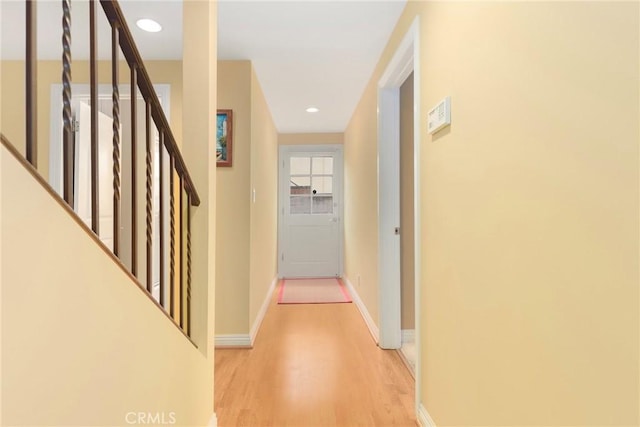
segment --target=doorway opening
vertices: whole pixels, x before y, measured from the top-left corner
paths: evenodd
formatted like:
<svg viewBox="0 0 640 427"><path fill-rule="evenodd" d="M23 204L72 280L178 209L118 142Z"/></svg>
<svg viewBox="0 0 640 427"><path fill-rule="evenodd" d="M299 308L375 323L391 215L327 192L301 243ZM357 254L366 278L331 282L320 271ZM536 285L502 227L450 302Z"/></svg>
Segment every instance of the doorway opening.
<svg viewBox="0 0 640 427"><path fill-rule="evenodd" d="M419 36L419 18L415 18L378 83L378 155L379 163L378 175L379 251L378 255L379 283L380 348L401 350L403 339L403 294L408 305L413 304L413 317L406 306L405 316L413 319L413 329L409 329L410 321L405 318L405 342L413 338L415 390L415 407L417 415L421 400L420 291L421 246L420 235L420 178L421 174L420 149L420 101ZM404 87L405 91L412 92L411 103L408 113L411 122L401 115L401 93L403 86L413 74L413 88ZM414 184L412 189L404 188L406 197L401 197L401 160L412 162L413 168L412 173L404 179ZM401 156L401 124L413 128L404 134L411 156ZM407 291L403 292L403 269L405 284L413 283L413 296ZM405 199L405 210L401 213L402 199ZM402 251L405 247L404 270Z"/></svg>
<svg viewBox="0 0 640 427"><path fill-rule="evenodd" d="M401 354L410 371L415 375L416 350L415 343L415 326L416 322L415 313L415 261L414 250L415 246L414 219L414 158L413 146L414 140L414 119L413 114L414 98L413 94L414 76L412 71L400 88L400 158L400 248L401 270L400 278L401 298Z"/></svg>

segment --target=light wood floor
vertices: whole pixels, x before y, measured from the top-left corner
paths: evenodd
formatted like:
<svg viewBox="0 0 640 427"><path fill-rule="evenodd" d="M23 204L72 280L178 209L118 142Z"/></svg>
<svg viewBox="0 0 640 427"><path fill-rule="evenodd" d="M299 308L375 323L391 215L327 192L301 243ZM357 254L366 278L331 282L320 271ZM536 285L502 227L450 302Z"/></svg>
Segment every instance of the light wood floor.
<svg viewBox="0 0 640 427"><path fill-rule="evenodd" d="M278 305L273 298L253 349L215 349L215 408L219 427L240 426L299 426L416 426L414 411L414 381L396 352L382 350L376 346L354 304Z"/></svg>

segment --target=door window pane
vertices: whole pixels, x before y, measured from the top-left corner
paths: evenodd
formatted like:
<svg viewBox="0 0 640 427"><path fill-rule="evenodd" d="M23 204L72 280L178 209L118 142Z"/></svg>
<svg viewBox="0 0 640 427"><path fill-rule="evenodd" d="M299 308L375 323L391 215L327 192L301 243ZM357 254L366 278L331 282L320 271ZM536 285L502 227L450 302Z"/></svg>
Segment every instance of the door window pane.
<svg viewBox="0 0 640 427"><path fill-rule="evenodd" d="M334 192L332 186L333 178L331 177L318 177L314 176L312 179L312 186L313 194L322 195L322 194L326 195L330 195Z"/></svg>
<svg viewBox="0 0 640 427"><path fill-rule="evenodd" d="M333 214L333 195L322 195L320 196L313 196L313 214Z"/></svg>
<svg viewBox="0 0 640 427"><path fill-rule="evenodd" d="M307 195L311 193L311 188L310 184L311 180L308 176L302 177L290 177L290 195L300 195L305 194Z"/></svg>
<svg viewBox="0 0 640 427"><path fill-rule="evenodd" d="M333 175L333 157L314 157L312 164L312 175Z"/></svg>
<svg viewBox="0 0 640 427"><path fill-rule="evenodd" d="M311 198L307 196L300 196L290 195L290 214L311 214Z"/></svg>
<svg viewBox="0 0 640 427"><path fill-rule="evenodd" d="M289 164L289 195L290 201L289 212L293 215L328 214L333 214L334 210L333 189L333 176L334 160L332 156L317 156L319 157L297 155L299 156L290 157Z"/></svg>
<svg viewBox="0 0 640 427"><path fill-rule="evenodd" d="M311 157L290 157L290 175L310 175L311 167Z"/></svg>

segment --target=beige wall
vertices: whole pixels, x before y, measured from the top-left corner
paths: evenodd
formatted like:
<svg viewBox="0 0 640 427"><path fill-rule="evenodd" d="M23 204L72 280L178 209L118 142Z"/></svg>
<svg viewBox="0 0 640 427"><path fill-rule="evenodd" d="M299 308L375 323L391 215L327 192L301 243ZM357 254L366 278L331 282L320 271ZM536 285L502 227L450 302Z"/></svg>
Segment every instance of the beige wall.
<svg viewBox="0 0 640 427"><path fill-rule="evenodd" d="M378 217L377 194L377 150L376 103L377 95L375 91L377 83L373 80L368 84L344 134L344 158L345 196L344 200L345 260L345 276L355 287L373 320L378 324L378 271L377 267L378 251L378 236L377 225Z"/></svg>
<svg viewBox="0 0 640 427"><path fill-rule="evenodd" d="M2 261L0 261L0 334L4 329L4 315L3 305L4 307L2 292L3 287L2 270L3 270ZM0 344L0 378L4 378L5 365L1 341ZM0 228L3 222L2 203L2 189L3 181L2 174L0 171ZM4 417L2 404L4 397L4 392L0 379L0 424ZM2 165L5 151L4 149L0 149L0 165ZM0 240L0 260L3 259L3 245Z"/></svg>
<svg viewBox="0 0 640 427"><path fill-rule="evenodd" d="M218 104L220 109L232 109L234 122L233 167L217 168L218 184L218 229L217 248L218 254L216 335L229 335L248 334L265 299L268 288L276 275L277 227L277 133L263 94L250 61L218 61ZM256 202L252 202L252 190L256 191Z"/></svg>
<svg viewBox="0 0 640 427"><path fill-rule="evenodd" d="M215 159L215 145L203 142L213 141L216 134L216 127L212 117L216 115L217 101L217 3L213 1L184 1L183 6L183 84L184 102L182 110L182 122L184 126L183 142L181 146L184 159L201 200L199 207L190 207L191 219L191 256L192 262L191 301L192 337L203 354L207 356L207 366L206 377L211 383L207 394L196 397L208 403L211 412L213 412L214 355L216 268L218 262L216 250L216 225L217 211L216 207L217 179L212 159ZM151 74L151 79L159 78Z"/></svg>
<svg viewBox="0 0 640 427"><path fill-rule="evenodd" d="M239 334L249 332L250 267L249 263L250 233L250 184L251 162L251 77L252 69L250 61L218 61L218 109L233 109L233 167L218 167L217 218L217 254L218 259L217 280L216 334Z"/></svg>
<svg viewBox="0 0 640 427"><path fill-rule="evenodd" d="M126 425L128 412L164 413L167 421L173 411L177 425L206 425L212 413L212 379L210 375L213 359L202 354L159 309L127 274L95 243L88 230L82 228L26 171L6 149L1 147L1 226L2 264L0 276L2 315L2 425Z"/></svg>
<svg viewBox="0 0 640 427"><path fill-rule="evenodd" d="M639 3L593 3L409 2L345 133L347 224L347 276L362 274L361 296L372 314L377 319L376 234L376 158L376 83L415 16L420 21L420 106L422 116L444 96L452 96L452 126L433 136L426 134L426 123L422 123L421 184L421 299L422 401L437 425L639 425L638 362L638 247Z"/></svg>
<svg viewBox="0 0 640 427"><path fill-rule="evenodd" d="M413 165L414 157L414 121L413 96L414 86L412 73L401 86L400 91L400 196L401 232L400 236L401 242L401 329L406 330L411 330L415 328L415 292L414 209L414 169Z"/></svg>
<svg viewBox="0 0 640 427"><path fill-rule="evenodd" d="M344 133L282 133L278 135L278 145L312 145L335 144L343 144L344 138Z"/></svg>
<svg viewBox="0 0 640 427"><path fill-rule="evenodd" d="M252 326L266 297L272 282L277 275L277 252L278 152L278 135L269 109L253 68L251 74L251 184L251 189L255 191L255 202L251 204L251 242L250 257L251 261L250 282L250 300L249 321Z"/></svg>
<svg viewBox="0 0 640 427"><path fill-rule="evenodd" d="M25 122L24 61L1 61L2 72L0 78L1 107L2 116L0 120L2 126L0 130L20 151L24 153L25 135ZM37 99L38 107L38 169L45 178L49 178L49 151L51 128L51 85L61 83L61 61L37 61L38 81ZM170 125L179 146L182 140L182 61L144 61L153 84L170 84ZM88 61L74 61L72 67L72 80L74 84L89 84L89 70ZM100 84L111 84L111 61L98 61L98 79ZM120 68L120 84L127 84L130 80L130 72L126 62L122 62Z"/></svg>

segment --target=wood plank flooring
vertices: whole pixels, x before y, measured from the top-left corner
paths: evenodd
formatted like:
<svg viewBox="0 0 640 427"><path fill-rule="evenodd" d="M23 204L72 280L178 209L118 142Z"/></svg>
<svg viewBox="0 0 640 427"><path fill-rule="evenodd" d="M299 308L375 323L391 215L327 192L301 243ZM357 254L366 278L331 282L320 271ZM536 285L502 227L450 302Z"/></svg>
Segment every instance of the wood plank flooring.
<svg viewBox="0 0 640 427"><path fill-rule="evenodd" d="M414 381L396 351L385 351L376 346L354 304L277 305L273 297L253 349L215 349L215 409L220 427L243 426L255 427L264 426L292 427L323 426L417 426L414 414Z"/></svg>

